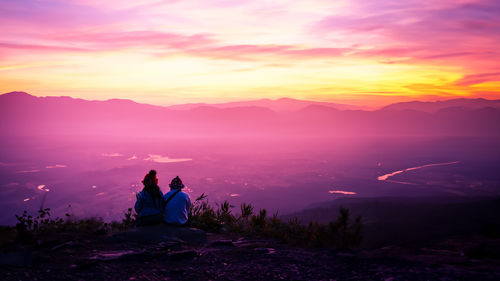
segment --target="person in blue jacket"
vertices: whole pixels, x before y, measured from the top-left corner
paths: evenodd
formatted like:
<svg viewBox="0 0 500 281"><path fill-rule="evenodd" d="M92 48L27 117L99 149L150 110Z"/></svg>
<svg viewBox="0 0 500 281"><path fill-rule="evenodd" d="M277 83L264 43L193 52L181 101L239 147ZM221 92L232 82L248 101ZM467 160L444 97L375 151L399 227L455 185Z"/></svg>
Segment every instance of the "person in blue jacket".
<svg viewBox="0 0 500 281"><path fill-rule="evenodd" d="M172 225L185 225L188 220L188 217L191 205L191 201L189 195L181 190L184 186L184 185L178 176L172 180L170 184L170 191L164 195L164 223Z"/></svg>
<svg viewBox="0 0 500 281"><path fill-rule="evenodd" d="M144 186L143 190L137 196L137 200L135 204L135 211L138 213L137 226L146 225L158 224L162 222L162 215L163 195L158 185L158 179L156 175L158 173L154 170L151 170L144 178L142 182Z"/></svg>

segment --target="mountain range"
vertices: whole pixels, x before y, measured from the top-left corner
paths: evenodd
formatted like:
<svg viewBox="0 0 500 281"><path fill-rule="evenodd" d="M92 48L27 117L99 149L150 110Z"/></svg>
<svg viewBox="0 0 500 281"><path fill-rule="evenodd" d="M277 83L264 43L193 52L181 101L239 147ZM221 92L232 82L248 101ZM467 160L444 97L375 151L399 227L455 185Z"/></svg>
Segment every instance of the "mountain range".
<svg viewBox="0 0 500 281"><path fill-rule="evenodd" d="M500 107L500 100L489 100L481 98L474 99L459 98L453 99L442 101L429 102L417 101L395 103L387 106L383 107L384 110L412 110L426 112L436 112L443 109L453 107L465 108L470 109L479 109L489 107L499 109Z"/></svg>
<svg viewBox="0 0 500 281"><path fill-rule="evenodd" d="M367 107L344 104L325 102L319 102L303 100L299 100L290 98L281 98L276 100L266 99L253 100L247 101L243 101L223 103L214 104L200 103L192 103L169 106L168 108L172 109L181 110L187 110L192 109L203 106L209 106L219 108L248 107L250 106L263 107L279 112L296 111L312 105L316 105L321 106L343 110L359 110L364 109Z"/></svg>
<svg viewBox="0 0 500 281"><path fill-rule="evenodd" d="M191 104L166 107L137 103L130 100L114 99L103 101L92 101L67 97L36 97L23 92L13 92L0 95L0 136L49 136L53 135L126 136L311 136L432 136L500 136L500 100L472 99L458 99L434 102L414 102L396 103L377 110L354 110L347 105L287 99L271 100L267 99L241 102L210 105L206 104Z"/></svg>

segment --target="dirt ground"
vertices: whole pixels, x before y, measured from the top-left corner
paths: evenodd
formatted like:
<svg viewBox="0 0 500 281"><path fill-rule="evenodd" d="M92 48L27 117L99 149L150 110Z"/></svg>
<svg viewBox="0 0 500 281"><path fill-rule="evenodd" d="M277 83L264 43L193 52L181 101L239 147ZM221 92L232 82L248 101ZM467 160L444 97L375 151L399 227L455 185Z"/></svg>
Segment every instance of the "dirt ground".
<svg viewBox="0 0 500 281"><path fill-rule="evenodd" d="M74 236L68 233L38 241L33 245L24 245L13 243L3 245L0 255L0 274L2 280L386 280L500 280L500 260L496 256L475 258L465 253L462 249L472 249L471 240L449 240L432 247L412 249L397 247L386 247L379 249L339 251L328 249L305 249L284 244L271 240L208 233L206 241L196 243L185 241L178 237L164 237L155 241L144 242L135 240L131 241L105 235ZM498 241L488 241L492 245L498 245Z"/></svg>

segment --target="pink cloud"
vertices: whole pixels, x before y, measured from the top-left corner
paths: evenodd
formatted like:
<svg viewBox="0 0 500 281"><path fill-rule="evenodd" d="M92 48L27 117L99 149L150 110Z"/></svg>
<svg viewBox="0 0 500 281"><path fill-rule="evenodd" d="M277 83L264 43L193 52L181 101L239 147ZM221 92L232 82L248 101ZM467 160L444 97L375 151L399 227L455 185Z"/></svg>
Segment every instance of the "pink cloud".
<svg viewBox="0 0 500 281"><path fill-rule="evenodd" d="M310 44L304 37L304 42L293 45L277 42L238 44L222 40L218 35L218 30L188 34L161 31L145 28L153 22L143 14L146 9L150 13L156 5L163 8L178 1L145 0L123 1L108 1L104 4L97 0L46 1L27 0L0 2L0 26L9 26L0 48L13 48L43 51L93 51L137 48L173 51L191 55L218 59L241 60L265 60L272 56L283 58L304 59L326 58L349 55L380 58L384 63L397 63L403 56L406 62L417 60L444 60L459 57L475 56L476 61L483 54L489 54L488 60L500 57L500 53L490 46L500 45L500 3L492 0L462 1L397 1L393 0L377 1L350 0L347 12L324 17L311 26L310 32L320 37L331 33L342 34L337 40L344 40L339 48L326 44ZM259 10L259 5L249 5L249 1L214 1L201 7L210 7L212 12L220 12L222 16L233 8L240 9ZM286 12L287 4L274 6L261 4L265 15L274 10ZM167 24L178 15L164 14L162 18ZM167 10L163 9L155 14L145 14L157 18ZM371 46L370 50L344 47L356 45L360 47ZM58 31L47 35L43 30ZM183 11L178 11L179 16L184 19ZM16 34L15 30L20 30L25 35ZM137 28L142 22L146 24L141 28ZM132 31L126 27L135 26ZM256 19L263 16L257 13Z"/></svg>
<svg viewBox="0 0 500 281"><path fill-rule="evenodd" d="M59 52L63 51L70 52L81 52L92 51L91 49L72 47L51 45L31 44L14 43L0 42L0 49L24 49L34 51L48 51Z"/></svg>
<svg viewBox="0 0 500 281"><path fill-rule="evenodd" d="M214 42L209 35L205 34L184 35L180 34L154 31L126 31L104 32L75 32L63 34L47 35L47 39L57 40L63 42L69 42L93 46L99 49L113 49L142 46L143 47L151 47L174 48L181 49L202 46Z"/></svg>
<svg viewBox="0 0 500 281"><path fill-rule="evenodd" d="M500 2L491 0L463 1L360 1L354 0L352 12L345 14L328 16L318 21L311 31L319 36L341 33L355 44L372 46L371 50L362 53L364 55L385 56L387 61L391 62L393 57L407 57L420 60L442 60L450 59L449 63L467 67L477 64L477 60L500 60L500 53L494 46L500 45Z"/></svg>
<svg viewBox="0 0 500 281"><path fill-rule="evenodd" d="M497 73L484 73L469 75L467 75L459 80L458 80L454 83L459 86L468 86L482 83L492 81L500 81L500 72L495 72Z"/></svg>
<svg viewBox="0 0 500 281"><path fill-rule="evenodd" d="M112 51L130 48L141 48L145 50L153 49L176 50L185 50L196 47L202 47L212 42L208 35L203 34L187 35L147 31L135 31L133 32L115 32L99 33L79 32L45 35L35 40L24 40L15 43L9 42L0 42L0 49L24 50L38 52L53 52L57 53L64 52L83 52Z"/></svg>
<svg viewBox="0 0 500 281"><path fill-rule="evenodd" d="M436 54L424 57L421 58L424 59L435 59L444 58L457 57L461 57L468 56L476 54L472 52L458 52L456 53L450 53Z"/></svg>
<svg viewBox="0 0 500 281"><path fill-rule="evenodd" d="M252 44L238 45L225 44L212 38L211 34L201 34L187 35L144 30L142 31L88 32L78 31L63 33L43 35L36 41L50 42L50 44L43 44L26 42L18 43L0 42L0 48L23 49L36 51L71 52L86 52L120 50L129 48L156 49L179 52L195 56L217 59L240 60L265 60L273 57L303 59L323 58L341 56L351 49L343 48L311 48L295 45L283 45L279 44L267 45Z"/></svg>
<svg viewBox="0 0 500 281"><path fill-rule="evenodd" d="M188 51L189 54L217 59L244 60L265 60L269 58L276 59L276 57L284 58L305 59L311 59L332 57L341 56L350 49L342 48L306 48L294 45L225 45L227 46L192 49Z"/></svg>

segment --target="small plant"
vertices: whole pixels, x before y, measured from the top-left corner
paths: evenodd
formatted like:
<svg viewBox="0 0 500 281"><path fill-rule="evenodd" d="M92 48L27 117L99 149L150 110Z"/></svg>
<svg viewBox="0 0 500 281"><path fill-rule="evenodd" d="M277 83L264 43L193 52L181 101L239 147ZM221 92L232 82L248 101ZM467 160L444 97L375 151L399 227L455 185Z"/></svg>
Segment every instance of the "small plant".
<svg viewBox="0 0 500 281"><path fill-rule="evenodd" d="M22 215L15 215L18 221L16 228L18 232L18 235L21 240L29 240L33 234L38 234L44 232L48 232L55 228L59 227L63 224L64 220L59 218L52 219L50 213L50 208L46 208L38 210L38 215L35 217L28 215L27 211L25 210Z"/></svg>
<svg viewBox="0 0 500 281"><path fill-rule="evenodd" d="M110 223L105 223L102 218L96 217L81 219L76 218L66 212L65 219L59 218L52 218L50 212L50 208L39 209L36 216L29 215L26 210L20 215L15 215L18 221L16 225L17 236L20 241L27 242L32 241L34 237L42 235L48 235L60 232L70 232L94 234L104 234L115 230L122 231L130 228L134 226L137 215L133 211L130 207L125 213L125 215L121 222L114 221Z"/></svg>
<svg viewBox="0 0 500 281"><path fill-rule="evenodd" d="M267 217L267 213L266 209L261 209L258 214L252 216L250 222L250 226L253 230L258 231L264 229L267 224L267 220L266 215Z"/></svg>
<svg viewBox="0 0 500 281"><path fill-rule="evenodd" d="M249 204L247 204L243 203L240 208L241 210L241 217L247 220L253 213L253 206L252 206Z"/></svg>
<svg viewBox="0 0 500 281"><path fill-rule="evenodd" d="M128 208L124 215L124 217L122 220L122 222L120 228L125 229L127 229L133 227L135 224L137 219L137 215L133 210L132 208Z"/></svg>
<svg viewBox="0 0 500 281"><path fill-rule="evenodd" d="M217 215L213 208L210 206L207 200L205 200L206 197L204 193L199 197L197 198L191 207L189 219L191 226L206 230L210 230L212 231L217 230L221 228L221 226L217 218Z"/></svg>
<svg viewBox="0 0 500 281"><path fill-rule="evenodd" d="M227 231L231 229L234 230L235 218L231 213L230 209L234 207L235 206L230 205L228 201L225 201L221 204L215 204L219 207L216 211L216 216L219 223L224 230Z"/></svg>
<svg viewBox="0 0 500 281"><path fill-rule="evenodd" d="M340 214L336 222L330 223L330 227L335 237L338 241L337 246L341 248L348 248L352 246L356 246L360 244L362 238L361 235L361 217L355 218L354 222L351 221L349 209L340 206L339 211Z"/></svg>

